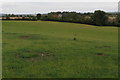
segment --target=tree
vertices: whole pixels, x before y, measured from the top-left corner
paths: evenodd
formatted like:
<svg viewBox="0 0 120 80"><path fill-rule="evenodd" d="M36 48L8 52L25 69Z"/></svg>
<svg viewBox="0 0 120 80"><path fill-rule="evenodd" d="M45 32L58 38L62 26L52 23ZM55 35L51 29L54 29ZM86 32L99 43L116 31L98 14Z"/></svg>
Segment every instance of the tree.
<svg viewBox="0 0 120 80"><path fill-rule="evenodd" d="M95 11L93 16L93 20L96 25L101 26L106 24L108 19L105 12L100 10L96 10L98 11Z"/></svg>
<svg viewBox="0 0 120 80"><path fill-rule="evenodd" d="M46 21L48 20L48 15L42 15L41 18L41 20Z"/></svg>
<svg viewBox="0 0 120 80"><path fill-rule="evenodd" d="M37 19L34 15L32 18L33 21L36 21Z"/></svg>
<svg viewBox="0 0 120 80"><path fill-rule="evenodd" d="M41 18L41 14L37 14L37 20L40 20Z"/></svg>
<svg viewBox="0 0 120 80"><path fill-rule="evenodd" d="M15 17L15 15L13 14L11 14L11 17Z"/></svg>
<svg viewBox="0 0 120 80"><path fill-rule="evenodd" d="M120 13L118 13L117 16L117 26L120 26Z"/></svg>
<svg viewBox="0 0 120 80"><path fill-rule="evenodd" d="M64 21L71 22L78 22L79 20L80 15L78 13L74 12L63 12L62 20Z"/></svg>
<svg viewBox="0 0 120 80"><path fill-rule="evenodd" d="M23 17L23 15L20 15L20 17Z"/></svg>
<svg viewBox="0 0 120 80"><path fill-rule="evenodd" d="M117 22L120 23L120 13L118 13L117 16Z"/></svg>

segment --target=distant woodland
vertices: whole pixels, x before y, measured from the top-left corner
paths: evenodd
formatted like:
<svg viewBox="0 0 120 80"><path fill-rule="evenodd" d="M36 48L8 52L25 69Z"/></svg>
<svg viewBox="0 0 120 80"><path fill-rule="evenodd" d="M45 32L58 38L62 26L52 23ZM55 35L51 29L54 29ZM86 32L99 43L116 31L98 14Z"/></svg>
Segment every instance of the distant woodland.
<svg viewBox="0 0 120 80"><path fill-rule="evenodd" d="M83 24L87 24L101 26L120 26L120 13L107 13L103 11L99 10L98 10L93 13L85 13L69 12L51 12L47 14L40 14L40 13L33 15L21 15L11 14L7 14L1 17L3 18L0 19L5 20L25 20L40 21L38 20L45 21L52 21L65 22L78 23Z"/></svg>

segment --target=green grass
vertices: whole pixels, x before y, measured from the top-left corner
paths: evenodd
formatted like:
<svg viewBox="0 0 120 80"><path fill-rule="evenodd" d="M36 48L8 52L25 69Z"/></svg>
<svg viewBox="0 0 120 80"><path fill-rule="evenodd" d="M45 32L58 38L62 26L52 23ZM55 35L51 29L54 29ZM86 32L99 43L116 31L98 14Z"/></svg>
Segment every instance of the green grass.
<svg viewBox="0 0 120 80"><path fill-rule="evenodd" d="M3 78L117 78L118 76L118 28L116 27L108 27L110 26L104 27L105 26L100 27L89 25L79 24L69 23L41 21L3 21ZM77 40L73 40L74 36L75 33L76 35Z"/></svg>

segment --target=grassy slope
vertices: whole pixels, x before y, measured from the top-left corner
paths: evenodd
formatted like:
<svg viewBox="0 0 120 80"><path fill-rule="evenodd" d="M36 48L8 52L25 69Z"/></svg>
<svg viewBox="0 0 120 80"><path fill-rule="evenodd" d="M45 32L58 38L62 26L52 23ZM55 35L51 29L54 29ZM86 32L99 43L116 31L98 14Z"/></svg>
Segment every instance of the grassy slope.
<svg viewBox="0 0 120 80"><path fill-rule="evenodd" d="M117 50L118 50L117 44L118 38L118 28L114 27L99 27L87 25L70 23L50 22L43 22L37 21L39 22L25 21L3 21L3 77L8 78L15 78L13 77L20 78L36 77L43 78L45 77L50 78L58 78L60 77L67 78L110 78L117 77L118 69L117 60L118 62L118 54ZM75 42L73 39L75 32L77 35L77 39ZM101 56L97 56L98 52L99 53L105 54ZM41 56L43 52L44 56ZM46 54L48 53L49 55Z"/></svg>

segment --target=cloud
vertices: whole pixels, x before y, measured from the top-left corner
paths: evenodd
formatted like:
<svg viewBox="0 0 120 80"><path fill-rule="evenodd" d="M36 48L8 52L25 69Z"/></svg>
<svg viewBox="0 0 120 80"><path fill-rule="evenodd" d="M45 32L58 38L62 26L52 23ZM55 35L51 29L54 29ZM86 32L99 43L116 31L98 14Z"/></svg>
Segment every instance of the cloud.
<svg viewBox="0 0 120 80"><path fill-rule="evenodd" d="M106 2L102 3L104 2L21 2L17 3L13 2L15 3L7 3L3 4L2 9L3 9L3 13L39 13L37 12L43 13L47 13L53 11L70 11L85 12L93 12L95 10L100 9L108 12L112 12L117 11L117 2L108 2L110 3Z"/></svg>
<svg viewBox="0 0 120 80"><path fill-rule="evenodd" d="M0 0L0 2L118 2L120 0Z"/></svg>

